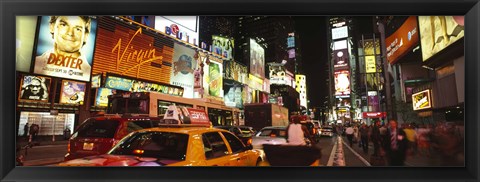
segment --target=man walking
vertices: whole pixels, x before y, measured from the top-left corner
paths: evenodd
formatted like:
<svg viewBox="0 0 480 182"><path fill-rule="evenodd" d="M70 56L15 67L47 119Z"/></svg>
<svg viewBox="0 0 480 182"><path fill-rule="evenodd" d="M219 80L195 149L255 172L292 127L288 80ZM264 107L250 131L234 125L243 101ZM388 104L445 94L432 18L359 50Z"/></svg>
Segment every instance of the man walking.
<svg viewBox="0 0 480 182"><path fill-rule="evenodd" d="M389 164L392 166L403 166L405 161L406 156L406 152L408 144L408 140L407 140L405 132L402 129L398 128L398 122L393 119L389 121L389 127L387 131L387 133L384 137L384 148L386 152Z"/></svg>

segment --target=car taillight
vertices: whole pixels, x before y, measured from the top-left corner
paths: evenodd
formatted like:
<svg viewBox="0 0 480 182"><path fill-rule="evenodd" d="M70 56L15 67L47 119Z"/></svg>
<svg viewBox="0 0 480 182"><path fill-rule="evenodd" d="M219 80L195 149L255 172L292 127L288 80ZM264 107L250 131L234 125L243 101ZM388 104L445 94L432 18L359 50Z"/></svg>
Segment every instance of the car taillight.
<svg viewBox="0 0 480 182"><path fill-rule="evenodd" d="M249 140L248 138L247 145L251 145L252 143L252 138L250 138Z"/></svg>
<svg viewBox="0 0 480 182"><path fill-rule="evenodd" d="M135 154L143 154L144 152L144 150L137 150L139 149L135 150L132 152Z"/></svg>
<svg viewBox="0 0 480 182"><path fill-rule="evenodd" d="M67 145L67 153L70 153L70 140Z"/></svg>

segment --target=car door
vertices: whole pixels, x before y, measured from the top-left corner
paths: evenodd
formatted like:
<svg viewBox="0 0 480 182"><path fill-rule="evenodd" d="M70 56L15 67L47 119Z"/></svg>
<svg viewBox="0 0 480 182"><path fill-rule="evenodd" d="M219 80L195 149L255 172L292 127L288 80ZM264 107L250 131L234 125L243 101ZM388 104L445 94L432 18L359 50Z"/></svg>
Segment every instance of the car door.
<svg viewBox="0 0 480 182"><path fill-rule="evenodd" d="M255 165L256 160L252 161L253 156L249 156L249 153L245 151L245 146L242 142L242 141L232 134L227 132L222 132L222 134L225 138L227 142L231 152L231 159L233 159L232 163L235 163L236 166L251 166Z"/></svg>
<svg viewBox="0 0 480 182"><path fill-rule="evenodd" d="M220 134L219 132L209 132L202 134L202 140L203 142L206 161L206 165L209 166L232 166L236 165L236 163L233 159L224 140Z"/></svg>

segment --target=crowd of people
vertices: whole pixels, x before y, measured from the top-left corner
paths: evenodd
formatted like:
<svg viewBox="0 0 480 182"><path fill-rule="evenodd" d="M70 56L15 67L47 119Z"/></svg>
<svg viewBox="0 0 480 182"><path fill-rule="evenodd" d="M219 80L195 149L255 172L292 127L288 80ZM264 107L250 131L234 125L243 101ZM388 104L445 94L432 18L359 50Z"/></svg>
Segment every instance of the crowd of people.
<svg viewBox="0 0 480 182"><path fill-rule="evenodd" d="M358 147L362 149L365 154L369 153L368 146L373 145L373 151L372 158L382 158L386 160L386 164L393 166L404 166L406 158L410 156L431 157L435 155L440 157L442 166L454 166L463 165L464 159L464 127L463 122L438 122L434 124L420 124L405 122L400 124L395 120L390 120L384 124L379 120L374 120L370 126L364 123L341 126L337 126L336 131L338 134L346 136L350 146L352 147L354 143L358 143ZM370 162L376 163L375 160Z"/></svg>

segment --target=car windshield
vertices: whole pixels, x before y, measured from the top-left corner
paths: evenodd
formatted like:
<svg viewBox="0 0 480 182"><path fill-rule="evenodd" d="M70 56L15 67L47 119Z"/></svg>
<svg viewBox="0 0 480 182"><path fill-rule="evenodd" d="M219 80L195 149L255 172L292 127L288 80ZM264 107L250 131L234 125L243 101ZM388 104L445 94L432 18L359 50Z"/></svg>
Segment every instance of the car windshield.
<svg viewBox="0 0 480 182"><path fill-rule="evenodd" d="M80 137L89 137L108 138L113 138L117 129L119 122L118 120L96 120L95 118L91 118L86 121L78 128L77 132L77 136Z"/></svg>
<svg viewBox="0 0 480 182"><path fill-rule="evenodd" d="M127 138L123 139L120 144L116 145L108 154L125 155L133 155L143 157L150 157L162 159L179 160L185 160L188 143L188 135L184 134L175 133L167 132L140 132L132 135Z"/></svg>
<svg viewBox="0 0 480 182"><path fill-rule="evenodd" d="M263 129L256 135L258 136L262 136L277 137L281 137L285 138L286 136L286 130L284 129Z"/></svg>

